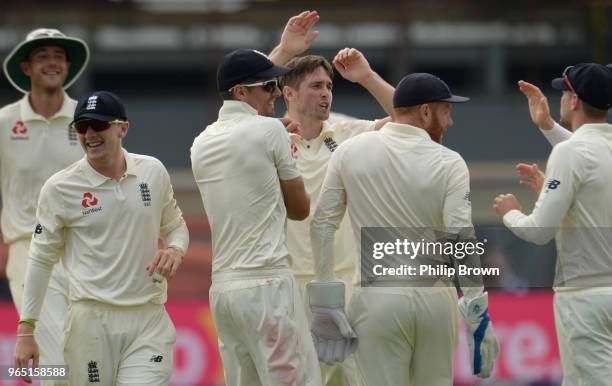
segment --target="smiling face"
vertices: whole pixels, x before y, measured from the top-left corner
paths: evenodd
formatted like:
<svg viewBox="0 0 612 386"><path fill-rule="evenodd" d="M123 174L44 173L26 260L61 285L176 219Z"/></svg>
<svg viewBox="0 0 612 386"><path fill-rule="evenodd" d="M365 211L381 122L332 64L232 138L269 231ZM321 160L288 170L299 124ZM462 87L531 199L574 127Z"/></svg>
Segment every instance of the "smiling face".
<svg viewBox="0 0 612 386"><path fill-rule="evenodd" d="M103 165L108 164L122 153L122 140L126 135L129 128L129 122L114 123L107 129L102 131L96 132L92 128L88 128L85 134L78 134L79 140L82 147L86 154L87 158L92 165Z"/></svg>
<svg viewBox="0 0 612 386"><path fill-rule="evenodd" d="M21 63L21 69L30 79L32 89L40 89L52 91L62 88L67 77L70 64L67 60L66 52L62 47L56 46L42 46L36 48L30 52L29 58Z"/></svg>
<svg viewBox="0 0 612 386"><path fill-rule="evenodd" d="M267 91L263 86L257 86L253 87L245 87L244 101L257 110L259 115L270 117L275 117L275 110L274 101L282 94L277 86L272 92Z"/></svg>

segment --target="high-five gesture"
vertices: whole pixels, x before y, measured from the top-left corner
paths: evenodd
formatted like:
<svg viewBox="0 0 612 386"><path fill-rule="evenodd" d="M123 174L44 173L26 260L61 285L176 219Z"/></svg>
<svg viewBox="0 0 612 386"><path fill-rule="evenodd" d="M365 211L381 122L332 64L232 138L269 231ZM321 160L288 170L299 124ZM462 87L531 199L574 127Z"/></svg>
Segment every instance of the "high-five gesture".
<svg viewBox="0 0 612 386"><path fill-rule="evenodd" d="M338 52L333 61L335 69L340 73L342 77L352 82L361 83L369 76L371 76L372 70L367 60L361 52L354 48L344 48Z"/></svg>
<svg viewBox="0 0 612 386"><path fill-rule="evenodd" d="M275 47L269 55L270 60L279 65L285 64L294 57L308 50L319 34L319 31L311 31L311 29L318 21L320 17L316 11L304 11L299 14L290 18L287 23L283 31L279 45Z"/></svg>
<svg viewBox="0 0 612 386"><path fill-rule="evenodd" d="M550 110L547 99L538 87L530 83L520 80L518 84L520 91L527 97L531 118L534 124L543 129L548 130L553 128L554 122L550 114Z"/></svg>

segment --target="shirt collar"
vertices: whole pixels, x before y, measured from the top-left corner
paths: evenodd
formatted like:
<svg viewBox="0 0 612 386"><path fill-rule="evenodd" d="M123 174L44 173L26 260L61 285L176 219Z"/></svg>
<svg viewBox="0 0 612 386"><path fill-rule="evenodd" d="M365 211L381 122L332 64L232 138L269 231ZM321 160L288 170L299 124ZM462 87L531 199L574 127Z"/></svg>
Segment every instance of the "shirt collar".
<svg viewBox="0 0 612 386"><path fill-rule="evenodd" d="M608 134L612 134L612 125L608 123L587 123L579 127L575 132L572 137L580 138L581 137L594 135L600 134L600 135L605 133Z"/></svg>
<svg viewBox="0 0 612 386"><path fill-rule="evenodd" d="M248 103L240 101L232 100L225 100L219 112L219 120L226 119L230 119L236 116L241 114L254 115L258 115L257 110L250 106Z"/></svg>
<svg viewBox="0 0 612 386"><path fill-rule="evenodd" d="M425 130L421 128L407 124L403 124L392 122L388 122L381 128L381 132L397 136L404 137L417 137L426 138L431 140L429 133Z"/></svg>
<svg viewBox="0 0 612 386"><path fill-rule="evenodd" d="M324 121L322 125L322 129L319 135L311 140L308 141L313 141L319 138L329 138L333 137L333 125L331 125L328 121ZM298 134L294 133L290 133L290 138L295 139L304 139Z"/></svg>
<svg viewBox="0 0 612 386"><path fill-rule="evenodd" d="M94 169L87 160L86 154L80 161L81 169L93 187L97 187L102 185L107 181L111 180L111 178L103 175ZM124 149L122 149L126 162L126 171L124 176L132 175L133 176L137 176L137 174L133 158L131 154Z"/></svg>
<svg viewBox="0 0 612 386"><path fill-rule="evenodd" d="M40 121L46 121L47 119L40 114L34 111L30 103L29 98L30 93L26 93L21 100L20 105L20 110L21 116L24 122L37 120ZM58 118L65 118L72 119L73 117L75 107L74 106L70 97L64 92L63 95L63 102L60 110L48 119L50 120Z"/></svg>

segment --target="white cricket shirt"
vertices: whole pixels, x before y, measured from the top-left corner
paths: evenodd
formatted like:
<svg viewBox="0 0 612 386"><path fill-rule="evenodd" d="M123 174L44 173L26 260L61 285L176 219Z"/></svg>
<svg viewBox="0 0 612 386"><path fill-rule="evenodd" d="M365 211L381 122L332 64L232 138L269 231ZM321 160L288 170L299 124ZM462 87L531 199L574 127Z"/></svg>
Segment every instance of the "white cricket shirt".
<svg viewBox="0 0 612 386"><path fill-rule="evenodd" d="M334 233L341 221L347 206L355 240L360 240L361 227L385 227L430 228L438 230L472 227L469 176L467 165L459 154L433 141L425 130L405 124L387 123L380 131L361 134L345 142L332 156L319 201L311 225L311 234L317 274L322 277L328 274L334 253L332 244ZM357 255L358 259L360 246L357 242Z"/></svg>
<svg viewBox="0 0 612 386"><path fill-rule="evenodd" d="M612 124L584 124L570 138L555 145L548 161L544 185L532 213L528 216L517 210L510 210L503 218L504 224L516 235L524 240L538 244L545 244L554 237L557 249L557 262L555 280L555 290L561 290L572 287L610 286L612 282L612 208L610 204L612 197Z"/></svg>
<svg viewBox="0 0 612 386"><path fill-rule="evenodd" d="M292 270L295 275L314 275L313 255L310 240L310 224L321 190L326 173L328 163L337 147L346 140L364 132L374 130L376 121L358 120L353 119L332 124L324 122L322 130L319 136L311 140L307 140L296 134L290 134L292 145L292 154L296 161L298 169L304 180L305 187L311 198L311 207L310 216L302 221L288 220L286 228L287 242L289 252L292 258ZM355 261L355 242L347 215L341 222L335 238L334 251L336 258L334 267L336 272L353 268Z"/></svg>
<svg viewBox="0 0 612 386"><path fill-rule="evenodd" d="M211 227L213 255L213 280L215 273L240 270L289 267L290 263L284 233L286 210L279 180L291 180L300 176L291 154L289 137L280 120L257 115L257 111L246 103L238 101L224 101L217 121L206 128L194 141L191 151L191 159L194 176L200 191L207 216Z"/></svg>
<svg viewBox="0 0 612 386"><path fill-rule="evenodd" d="M35 225L36 210L39 193L45 181L56 172L65 168L82 157L83 153L75 130L69 127L77 102L64 93L64 101L59 111L48 119L34 112L29 102L27 93L21 100L4 107L0 111L0 172L2 199L1 227L5 244L21 239L30 239Z"/></svg>
<svg viewBox="0 0 612 386"><path fill-rule="evenodd" d="M123 306L141 305L149 302L159 304L166 303L167 282L154 283L145 269L158 250L158 239L164 239L166 246L173 246L185 252L188 245L188 233L180 209L175 201L169 175L162 163L153 157L129 153L124 150L127 168L120 182L104 176L93 169L85 157L51 177L42 188L37 215L38 224L32 239L30 250L30 259L23 302L22 318L37 319L43 297L37 293L36 283L31 283L38 277L40 269L50 272L52 267L59 259L64 248L66 254L62 257L69 279L71 301L90 299L109 304Z"/></svg>

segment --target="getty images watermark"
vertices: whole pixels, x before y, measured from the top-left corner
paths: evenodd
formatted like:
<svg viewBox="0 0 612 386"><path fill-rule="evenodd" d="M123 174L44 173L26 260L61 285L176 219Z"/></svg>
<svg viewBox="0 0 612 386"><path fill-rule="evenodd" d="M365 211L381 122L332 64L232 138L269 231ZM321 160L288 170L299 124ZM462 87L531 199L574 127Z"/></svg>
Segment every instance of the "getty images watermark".
<svg viewBox="0 0 612 386"><path fill-rule="evenodd" d="M486 253L487 239L477 240L472 229L457 229L454 233L442 232L428 228L362 228L361 241L361 276L362 286L384 286L388 285L409 286L419 286L438 285L441 280L449 283L459 281L462 286L480 286L484 277L493 277L502 275L499 267L482 267L480 257Z"/></svg>

